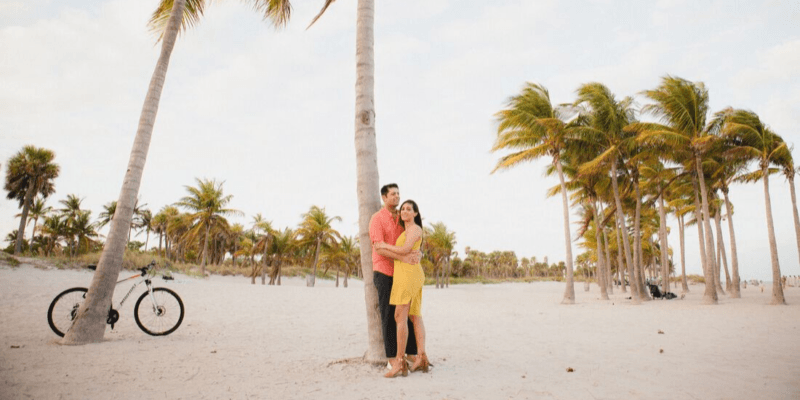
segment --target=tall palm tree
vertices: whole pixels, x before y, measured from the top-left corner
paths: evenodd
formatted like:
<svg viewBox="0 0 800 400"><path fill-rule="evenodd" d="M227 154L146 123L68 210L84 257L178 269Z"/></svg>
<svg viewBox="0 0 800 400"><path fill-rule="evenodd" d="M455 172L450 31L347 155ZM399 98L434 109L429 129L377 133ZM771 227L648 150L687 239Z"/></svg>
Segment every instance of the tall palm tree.
<svg viewBox="0 0 800 400"><path fill-rule="evenodd" d="M282 231L277 231L274 233L274 237L270 244L271 249L270 251L274 257L273 264L273 268L270 274L270 278L269 285L281 285L281 271L283 262L288 259L296 247L295 232L288 228L286 228Z"/></svg>
<svg viewBox="0 0 800 400"><path fill-rule="evenodd" d="M337 216L330 217L326 214L325 209L317 206L312 206L309 210L301 216L302 220L298 229L295 233L299 246L309 248L314 246L313 269L310 286L314 287L321 246L331 246L341 240L341 234L332 227L332 221L341 221L341 217Z"/></svg>
<svg viewBox="0 0 800 400"><path fill-rule="evenodd" d="M197 187L185 186L189 194L174 204L188 209L194 222L191 234L195 237L202 237L202 252L201 273L205 275L205 268L208 258L208 246L212 228L228 224L223 216L240 215L241 211L226 208L233 196L223 194L223 182L218 183L214 180L196 178Z"/></svg>
<svg viewBox="0 0 800 400"><path fill-rule="evenodd" d="M755 113L745 110L736 110L726 117L722 135L729 140L733 140L737 145L728 152L737 156L746 156L758 163L759 169L744 179L760 178L764 184L765 207L772 266L773 282L772 304L785 304L785 299L781 283L781 275L776 242L769 190L769 175L779 170L770 170L770 165L781 166L781 160L785 160L789 151L787 145L780 136L773 132Z"/></svg>
<svg viewBox="0 0 800 400"><path fill-rule="evenodd" d="M644 142L661 142L676 151L683 149L690 154L677 162L683 163L685 169L694 171L698 181L702 214L700 219L704 233L706 268L706 282L713 280L713 268L715 264L714 247L711 231L708 194L702 162L713 134L714 125L707 125L706 121L709 110L709 99L708 92L703 83L694 83L681 78L665 76L656 89L644 91L644 95L655 103L644 106L642 112L653 114L664 123L639 123L631 129L643 132L640 140ZM704 302L708 304L717 304L718 298L714 285L705 284Z"/></svg>
<svg viewBox="0 0 800 400"><path fill-rule="evenodd" d="M497 113L496 117L499 124L497 137L492 151L509 150L513 153L504 156L499 160L493 172L503 169L507 169L545 156L550 156L553 164L556 168L562 189L562 202L564 218L564 233L566 252L566 287L562 304L574 304L575 300L573 277L573 261L569 217L569 207L562 163L562 158L566 149L569 117L574 113L571 108L555 106L551 103L548 90L539 84L527 83L520 94L509 99L507 108Z"/></svg>
<svg viewBox="0 0 800 400"><path fill-rule="evenodd" d="M635 247L631 251L625 215L619 188L618 167L631 159L630 151L636 148L635 135L623 129L634 121L632 98L628 97L618 101L613 94L605 85L594 82L579 86L577 91L578 97L574 103L587 108L590 117L589 123L576 129L582 140L600 147L602 151L592 160L580 166L580 174L595 173L603 170L610 171L616 211L616 220L622 234L623 253L628 269L632 291L633 302L637 303L646 295L642 291L638 267L640 263L638 259L639 239L638 227L640 207L638 192L634 222Z"/></svg>
<svg viewBox="0 0 800 400"><path fill-rule="evenodd" d="M375 0L357 0L356 41L355 128L355 141L357 172L357 196L359 211L359 240L361 251L361 269L364 282L366 312L367 316L368 344L365 360L372 363L381 363L385 361L377 292L372 281L372 251L369 236L369 222L372 215L380 209L379 183L375 121L374 74L375 67L374 46L374 28ZM325 0L322 10L312 21L309 27L314 24L334 0Z"/></svg>
<svg viewBox="0 0 800 400"><path fill-rule="evenodd" d="M27 217L35 197L40 195L45 199L55 191L53 180L59 175L59 166L53 162L56 153L44 148L38 148L32 145L27 145L8 160L4 188L8 193L6 197L10 200L17 200L22 211L15 245L14 254L20 254L22 250L22 243L27 222Z"/></svg>
<svg viewBox="0 0 800 400"><path fill-rule="evenodd" d="M100 236L99 235L96 230L95 224L91 222L91 210L86 210L84 211L80 211L76 218L71 221L71 230L75 237L75 253L76 255L82 252L89 252L97 243L96 239Z"/></svg>
<svg viewBox="0 0 800 400"><path fill-rule="evenodd" d="M789 183L790 194L792 205L793 216L796 234L796 238L798 250L798 254L800 257L800 216L798 212L795 188L794 179L797 171L795 168L792 156L790 151L783 152L784 156L777 159L777 162L780 166L784 175Z"/></svg>
<svg viewBox="0 0 800 400"><path fill-rule="evenodd" d="M162 43L161 52L153 74L142 110L137 131L127 169L117 204L121 212L112 220L109 234L87 294L86 300L80 310L72 329L67 332L63 340L64 344L83 344L101 341L104 335L107 310L112 298L115 284L122 266L122 260L126 244L125 232L129 229L153 130L154 124L170 58L182 23L186 0L164 0L173 2L161 39Z"/></svg>

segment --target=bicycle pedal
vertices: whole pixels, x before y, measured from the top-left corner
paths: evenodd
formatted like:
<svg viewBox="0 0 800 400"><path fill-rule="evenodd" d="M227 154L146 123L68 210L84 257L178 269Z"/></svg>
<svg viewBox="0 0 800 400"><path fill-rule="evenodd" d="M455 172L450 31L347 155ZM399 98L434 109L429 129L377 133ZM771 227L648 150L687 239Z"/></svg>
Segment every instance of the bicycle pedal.
<svg viewBox="0 0 800 400"><path fill-rule="evenodd" d="M115 324L111 323L113 324L110 324L112 331L114 328Z"/></svg>

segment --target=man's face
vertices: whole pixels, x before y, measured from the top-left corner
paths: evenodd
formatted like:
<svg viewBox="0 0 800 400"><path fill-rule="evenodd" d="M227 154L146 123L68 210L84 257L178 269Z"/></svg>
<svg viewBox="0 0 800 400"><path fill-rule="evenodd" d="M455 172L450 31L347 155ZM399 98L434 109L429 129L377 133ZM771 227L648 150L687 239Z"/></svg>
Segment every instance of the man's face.
<svg viewBox="0 0 800 400"><path fill-rule="evenodd" d="M396 188L390 188L388 192L385 196L381 196L385 205L390 206L388 207L396 208L399 203L400 197L399 190Z"/></svg>

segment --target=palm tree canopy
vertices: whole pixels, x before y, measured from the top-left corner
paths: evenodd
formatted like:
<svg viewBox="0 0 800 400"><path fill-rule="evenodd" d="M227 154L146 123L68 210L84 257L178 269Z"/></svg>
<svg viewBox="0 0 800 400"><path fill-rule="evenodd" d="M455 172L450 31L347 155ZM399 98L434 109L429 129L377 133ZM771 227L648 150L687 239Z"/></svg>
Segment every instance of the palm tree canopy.
<svg viewBox="0 0 800 400"><path fill-rule="evenodd" d="M520 94L509 99L506 109L500 111L495 115L498 123L497 136L492 151L505 150L518 150L501 158L492 172L502 169L510 168L524 162L532 161L546 155L550 155L556 163L566 146L567 123L575 114L574 108L567 106L553 106L546 88L538 84L527 83Z"/></svg>
<svg viewBox="0 0 800 400"><path fill-rule="evenodd" d="M317 206L312 206L307 213L302 214L302 220L298 229L295 234L301 246L306 246L314 244L318 238L322 244L330 244L342 238L340 233L332 228L332 222L343 220L338 216L334 216L330 217L326 214L325 209Z"/></svg>
<svg viewBox="0 0 800 400"><path fill-rule="evenodd" d="M4 189L8 192L7 196L8 200L19 200L19 207L23 207L27 190L32 186L35 195L39 195L46 198L55 192L53 180L59 175L59 166L53 162L56 154L50 150L29 145L10 158L6 165L6 177Z"/></svg>
<svg viewBox="0 0 800 400"><path fill-rule="evenodd" d="M248 0L253 6L255 10L263 15L264 20L271 21L275 28L283 28L288 22L291 15L291 7L290 0ZM158 41L162 40L174 4L174 0L161 0L148 23L148 26L152 32L158 35ZM183 31L197 24L204 14L206 6L211 0L186 0L183 16L180 29Z"/></svg>

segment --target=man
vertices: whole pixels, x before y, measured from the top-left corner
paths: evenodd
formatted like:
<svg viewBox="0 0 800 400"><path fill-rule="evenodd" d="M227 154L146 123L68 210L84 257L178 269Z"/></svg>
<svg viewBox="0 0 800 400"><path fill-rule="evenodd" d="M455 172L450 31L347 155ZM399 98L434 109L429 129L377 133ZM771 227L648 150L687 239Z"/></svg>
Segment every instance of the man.
<svg viewBox="0 0 800 400"><path fill-rule="evenodd" d="M395 315L395 306L389 303L393 283L394 265L394 260L379 254L373 247L372 257L373 263L373 281L378 293L378 298L386 356L391 359L397 356L397 343ZM398 237L405 231L399 223L399 214L397 207L400 202L400 197L398 185L393 183L381 187L381 195L384 206L371 217L369 230L371 243L384 242L395 246ZM409 318L408 327L410 333L404 354L416 355L417 348L413 325ZM421 253L416 251L399 260L414 265L420 261Z"/></svg>

